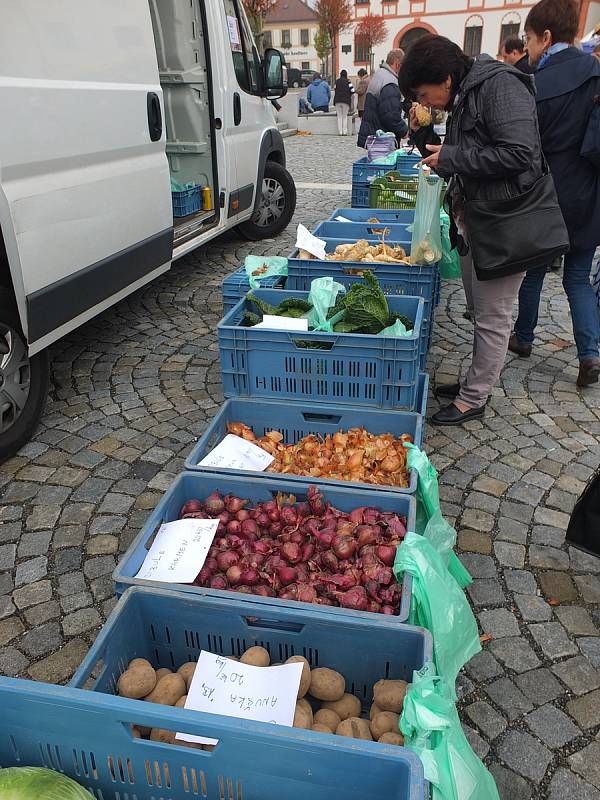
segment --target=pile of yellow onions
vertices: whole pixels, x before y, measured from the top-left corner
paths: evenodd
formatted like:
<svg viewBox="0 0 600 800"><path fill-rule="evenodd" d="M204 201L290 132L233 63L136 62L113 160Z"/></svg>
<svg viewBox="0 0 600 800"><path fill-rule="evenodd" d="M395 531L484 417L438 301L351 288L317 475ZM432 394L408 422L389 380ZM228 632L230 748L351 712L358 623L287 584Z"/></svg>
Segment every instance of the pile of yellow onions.
<svg viewBox="0 0 600 800"><path fill-rule="evenodd" d="M304 437L296 444L285 444L281 432L271 430L258 439L250 427L240 422L228 423L228 432L253 442L275 457L267 472L288 473L307 477L324 478L406 488L410 484L406 461L407 451L403 443L412 441L412 437L405 433L396 439L391 433L374 435L362 428L352 428L345 432L341 431L323 438L312 434Z"/></svg>

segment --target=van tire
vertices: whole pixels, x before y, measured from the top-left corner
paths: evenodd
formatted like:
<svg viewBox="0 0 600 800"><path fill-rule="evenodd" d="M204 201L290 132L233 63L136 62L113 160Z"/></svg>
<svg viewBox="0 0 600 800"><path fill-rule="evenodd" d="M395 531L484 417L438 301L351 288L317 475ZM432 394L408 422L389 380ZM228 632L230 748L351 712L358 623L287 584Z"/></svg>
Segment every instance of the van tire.
<svg viewBox="0 0 600 800"><path fill-rule="evenodd" d="M282 165L267 159L265 166L261 189L262 196L258 201L253 216L250 220L239 225L238 229L243 236L249 240L254 241L275 237L284 230L292 219L296 206L296 189L294 181L289 172ZM284 202L278 217L271 222L264 224L259 223L264 202L268 200L268 196L263 193L276 191L277 184L282 189Z"/></svg>
<svg viewBox="0 0 600 800"><path fill-rule="evenodd" d="M13 300L5 294L0 294L0 379L0 412L3 416L0 420L0 464L12 456L28 441L38 425L46 403L49 380L49 357L46 349L32 357L27 357L27 344L21 328L18 312ZM12 345L13 353L24 350L23 380L25 380L28 367L29 391L20 412L6 411L7 395L3 394L2 386L7 378L13 378L15 374L11 369L12 363L9 357L11 353L2 352ZM15 414L14 422L10 422L11 414Z"/></svg>

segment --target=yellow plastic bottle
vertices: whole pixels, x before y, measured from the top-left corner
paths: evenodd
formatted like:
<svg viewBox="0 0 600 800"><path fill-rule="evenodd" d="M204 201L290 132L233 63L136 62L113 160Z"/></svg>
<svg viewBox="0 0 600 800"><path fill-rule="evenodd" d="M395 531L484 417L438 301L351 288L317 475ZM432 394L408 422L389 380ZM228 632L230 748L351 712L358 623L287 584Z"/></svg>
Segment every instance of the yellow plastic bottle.
<svg viewBox="0 0 600 800"><path fill-rule="evenodd" d="M202 207L204 211L210 211L214 209L213 201L212 190L210 186L206 186L202 188Z"/></svg>

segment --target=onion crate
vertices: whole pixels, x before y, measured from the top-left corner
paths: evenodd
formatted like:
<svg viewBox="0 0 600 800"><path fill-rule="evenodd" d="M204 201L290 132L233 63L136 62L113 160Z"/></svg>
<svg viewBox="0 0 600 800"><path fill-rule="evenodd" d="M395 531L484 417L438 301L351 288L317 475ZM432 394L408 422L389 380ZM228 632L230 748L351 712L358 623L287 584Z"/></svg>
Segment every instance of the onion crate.
<svg viewBox="0 0 600 800"><path fill-rule="evenodd" d="M295 491L297 486L307 482L307 478L298 475L200 466L201 462L227 434L227 423L232 422L242 422L251 427L258 438L271 430L277 430L282 434L286 443L295 443L309 434L324 436L355 427L362 427L374 434L392 433L398 436L408 433L417 446L422 447L423 423L427 400L428 377L421 373L419 393L419 413L396 412L384 411L371 408L353 408L324 404L279 402L247 398L238 398L226 401L211 422L185 461L185 469L207 473L243 476L249 478L276 479L289 482L291 492ZM350 487L354 489L414 494L417 486L417 474L411 471L409 487L403 488L321 478L310 480L320 486Z"/></svg>
<svg viewBox="0 0 600 800"><path fill-rule="evenodd" d="M237 592L200 587L188 584L175 584L139 579L135 577L140 570L155 535L161 525L178 519L180 510L186 501L192 498L202 500L209 496L215 490L224 495L231 493L239 497L248 498L252 504L272 500L279 494L290 494L290 484L275 473L267 473L262 479L220 474L188 472L181 473L164 495L126 552L113 573L113 578L118 597L130 586L176 590L197 595L208 594L226 599L236 599L243 602L248 598L267 607L290 606L299 606L317 613L323 611L344 617L348 615L372 618L378 614L292 601L241 594ZM402 495L381 491L359 494L354 489L328 486L320 488L326 502L330 502L334 508L347 512L362 506L371 506L406 518L408 531L414 531L416 507L414 498L406 494ZM391 618L397 622L405 622L409 616L412 576L405 575L402 588L401 606L397 616ZM305 500L308 487L316 482L304 477L304 483L293 486L293 493L298 502Z"/></svg>
<svg viewBox="0 0 600 800"><path fill-rule="evenodd" d="M243 267L224 278L222 285L222 289L223 309L225 314L231 310L239 301L243 297L250 291L250 285L248 277L244 267ZM266 288L271 289L285 287L286 276L280 275L278 276L271 276L260 279L261 288Z"/></svg>
<svg viewBox="0 0 600 800"><path fill-rule="evenodd" d="M186 771L194 770L202 790L196 794L212 799L309 800L377 800L384 796L401 800L424 800L426 787L419 759L405 748L285 727L166 707L113 696L119 676L134 657L146 658L156 667L176 668L184 662L197 660L201 651L237 656L255 644L267 648L273 662L284 661L292 655L305 655L312 667L325 666L340 670L346 679L346 689L361 699L365 713L372 699L371 686L381 678L412 680L413 673L431 659L431 636L421 628L396 624L387 618L375 619L341 618L294 607L266 608L259 604L188 595L167 591L132 588L121 598L71 682L71 687L83 687L91 678L90 706L110 700L120 729L114 744L122 740L129 752L112 752L122 791L134 792L138 800L160 797L183 800L186 790ZM129 724L157 725L164 729L212 736L220 741L213 752L131 738ZM62 731L80 739L72 744L77 753L81 752L82 730L63 719ZM146 759L151 763L152 794L141 794L147 787ZM64 762L72 763L71 749L64 753ZM129 785L130 768L136 785ZM36 723L41 728L38 704ZM15 713L12 722L19 727Z"/></svg>
<svg viewBox="0 0 600 800"><path fill-rule="evenodd" d="M222 319L217 328L224 396L229 397L245 396L357 405L414 410L417 396L424 301L418 297L399 296L387 298L390 311L403 314L413 322L414 328L410 335L401 337L313 331L291 331L265 328L243 327L242 323L245 311L255 312L259 309L251 300L243 299ZM276 306L283 299L281 290L256 290L256 298ZM294 292L285 290L285 297L307 300L308 292Z"/></svg>
<svg viewBox="0 0 600 800"><path fill-rule="evenodd" d="M331 214L330 221L338 221L337 217L344 217L347 221L366 223L373 218L377 218L378 223L393 224L412 224L414 220L414 209L382 209L338 208Z"/></svg>

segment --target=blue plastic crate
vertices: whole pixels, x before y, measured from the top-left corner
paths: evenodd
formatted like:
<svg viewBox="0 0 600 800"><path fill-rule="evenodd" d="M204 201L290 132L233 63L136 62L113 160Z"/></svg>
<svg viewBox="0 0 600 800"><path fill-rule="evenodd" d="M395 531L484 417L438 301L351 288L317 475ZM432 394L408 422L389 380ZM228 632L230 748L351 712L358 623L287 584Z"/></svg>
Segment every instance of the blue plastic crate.
<svg viewBox="0 0 600 800"><path fill-rule="evenodd" d="M414 328L410 335L400 337L313 331L303 332L241 326L245 311L259 312L253 302L243 298L221 321L217 327L223 389L225 397L245 396L357 405L413 410L416 404L424 301L418 297L399 296L387 298L390 311L401 313L413 321ZM280 303L283 293L279 290L258 290L254 293L257 298L273 305ZM308 292L292 292L286 289L285 297L307 300Z"/></svg>
<svg viewBox="0 0 600 800"><path fill-rule="evenodd" d="M355 207L351 208L336 208L329 219L333 221L339 216L343 217L348 221L366 223L373 218L377 218L380 223L392 224L397 223L409 225L414 221L414 209L384 209L358 208Z"/></svg>
<svg viewBox="0 0 600 800"><path fill-rule="evenodd" d="M217 489L223 496L230 493L247 499L253 504L273 499L279 493L289 493L289 484L279 478L278 474L268 473L263 479L194 472L183 472L174 482L163 496L119 563L113 575L117 596L121 595L130 586L176 590L197 595L207 594L225 599L238 599L243 602L248 597L267 606L296 605L312 609L316 614L324 610L333 614L372 617L373 612L358 612L340 608L294 602L199 587L187 584L163 583L136 578L155 534L161 524L177 520L183 504L191 498L204 499ZM362 506L374 506L384 511L394 512L407 519L407 530L415 531L415 499L411 496L373 490L362 494L353 489L328 486L322 489L324 499L340 510L347 512ZM405 622L409 616L412 578L406 574L403 582L402 601L396 621ZM294 486L294 494L299 502L305 500L308 487L311 483L307 478L303 485Z"/></svg>
<svg viewBox="0 0 600 800"><path fill-rule="evenodd" d="M158 667L173 668L189 660L196 660L203 649L225 655L238 655L251 646L264 646L276 662L294 655L304 655L312 666L328 666L345 674L347 690L362 699L365 716L372 699L372 685L381 678L409 680L432 657L431 636L421 628L398 624L382 615L367 620L314 614L298 607L266 609L259 604L132 588L121 598L70 684L79 688L99 669L89 695L91 708L95 700L110 701L128 738L132 773L142 786L120 786L120 791L135 791L138 800L182 800L187 797L182 766L195 767L203 784L201 797L272 800L379 800L383 796L399 800L424 800L427 788L419 759L406 748L358 740L342 741L333 735L152 705L113 696L117 679L131 659L142 656ZM131 739L129 724L147 725L160 718L162 728L214 736L220 740L213 752L190 750L184 747ZM62 730L80 754L84 732L62 717ZM148 760L156 784L142 795ZM116 767L117 779L124 773L127 785L128 765L125 757ZM168 796L157 785L159 775L170 790ZM37 709L36 722L40 729L40 706L30 706ZM64 752L65 760L72 764L71 750ZM19 728L16 707L11 722ZM3 710L3 726L7 717Z"/></svg>
<svg viewBox="0 0 600 800"><path fill-rule="evenodd" d="M352 187L351 204L353 208L369 208L369 194L370 184L366 183L363 184L353 183Z"/></svg>
<svg viewBox="0 0 600 800"><path fill-rule="evenodd" d="M422 447L424 418L426 411L428 387L428 376L421 372L419 384L418 412L398 412L356 407L352 408L326 404L269 401L247 398L239 398L226 401L209 425L185 461L185 469L207 473L235 475L251 478L272 479L273 475L279 480L289 482L291 491L305 483L307 478L296 475L203 467L198 464L227 434L227 423L239 421L249 425L258 438L271 430L277 430L282 433L285 443L296 443L302 438L310 434L323 436L354 427L362 426L372 434L391 433L398 436L404 433L410 435L417 446ZM386 491L414 494L417 486L417 477L414 471L410 474L409 488L399 488L321 478L313 481L323 486L351 487L355 490Z"/></svg>
<svg viewBox="0 0 600 800"><path fill-rule="evenodd" d="M411 232L407 230L412 221L405 223L376 223L344 222L327 220L322 222L313 230L313 234L320 238L340 239L350 242L362 239L381 241L383 236L387 244L401 243L408 252L410 250Z"/></svg>
<svg viewBox="0 0 600 800"><path fill-rule="evenodd" d="M231 310L250 290L249 280L245 270L243 267L224 278L222 285L223 311L226 313ZM260 279L261 288L284 288L286 280L285 276L272 276Z"/></svg>
<svg viewBox="0 0 600 800"><path fill-rule="evenodd" d="M406 155L404 156L399 156L394 164L377 164L369 161L367 156L364 157L354 162L352 168L352 183L363 184L367 184L376 178L381 177L390 171L398 171L413 175L416 174L414 167L423 157L419 155Z"/></svg>
<svg viewBox="0 0 600 800"><path fill-rule="evenodd" d="M171 191L172 197L173 217L183 217L196 212L202 208L202 194L201 196L202 187L198 185L191 188L179 191Z"/></svg>

